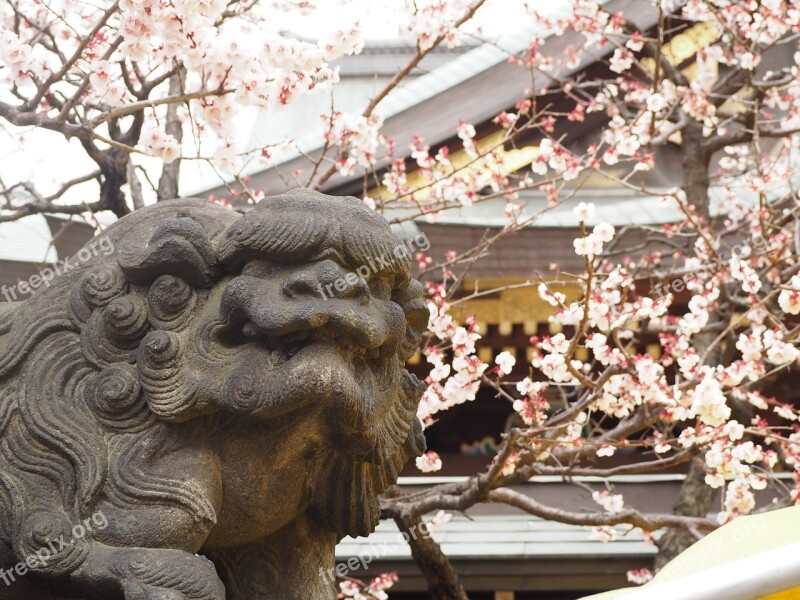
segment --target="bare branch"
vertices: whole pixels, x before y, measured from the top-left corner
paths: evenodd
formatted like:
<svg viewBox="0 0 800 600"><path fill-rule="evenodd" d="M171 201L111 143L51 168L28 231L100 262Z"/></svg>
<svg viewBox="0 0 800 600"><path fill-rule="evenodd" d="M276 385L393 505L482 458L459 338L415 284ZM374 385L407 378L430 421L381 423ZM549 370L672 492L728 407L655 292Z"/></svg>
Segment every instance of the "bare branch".
<svg viewBox="0 0 800 600"><path fill-rule="evenodd" d="M488 498L490 502L506 504L520 509L536 517L568 524L586 526L611 526L621 524L628 524L646 531L655 531L664 527L684 529L688 531L712 531L718 528L719 524L711 519L661 514L647 514L631 508L626 509L618 513L597 512L593 513L582 513L569 511L545 505L530 497L510 489L499 489L489 493Z"/></svg>

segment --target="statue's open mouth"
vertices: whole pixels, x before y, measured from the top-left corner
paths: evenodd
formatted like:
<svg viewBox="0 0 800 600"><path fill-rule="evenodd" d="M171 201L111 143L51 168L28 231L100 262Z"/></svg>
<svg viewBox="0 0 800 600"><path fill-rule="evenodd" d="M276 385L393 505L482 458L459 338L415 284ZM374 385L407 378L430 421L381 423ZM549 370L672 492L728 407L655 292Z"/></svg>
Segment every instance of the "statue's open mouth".
<svg viewBox="0 0 800 600"><path fill-rule="evenodd" d="M382 347L367 348L342 333L323 327L304 329L281 335L269 334L261 329L250 320L241 328L245 337L256 340L268 350L275 366L291 361L296 357L302 359L304 355L317 355L322 352L334 350L354 366L356 372L365 375L370 371L380 378L388 376L395 354Z"/></svg>

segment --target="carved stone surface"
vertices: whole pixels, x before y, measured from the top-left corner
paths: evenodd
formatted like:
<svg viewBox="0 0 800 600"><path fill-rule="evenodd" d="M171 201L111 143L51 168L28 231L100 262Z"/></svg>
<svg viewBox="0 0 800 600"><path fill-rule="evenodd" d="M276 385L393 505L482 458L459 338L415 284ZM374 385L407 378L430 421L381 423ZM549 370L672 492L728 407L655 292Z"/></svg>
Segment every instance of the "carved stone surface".
<svg viewBox="0 0 800 600"><path fill-rule="evenodd" d="M307 189L261 200L245 217L203 200L177 200L157 204L123 218L104 233L114 250L77 264L24 303L0 307L0 599L194 600L325 599L336 597L330 577L320 575L332 567L334 546L344 535L368 535L379 521L378 495L395 481L401 466L424 450L424 439L415 413L423 385L402 366L415 350L428 318L420 283L410 278L407 251L385 221L355 198L329 197Z"/></svg>

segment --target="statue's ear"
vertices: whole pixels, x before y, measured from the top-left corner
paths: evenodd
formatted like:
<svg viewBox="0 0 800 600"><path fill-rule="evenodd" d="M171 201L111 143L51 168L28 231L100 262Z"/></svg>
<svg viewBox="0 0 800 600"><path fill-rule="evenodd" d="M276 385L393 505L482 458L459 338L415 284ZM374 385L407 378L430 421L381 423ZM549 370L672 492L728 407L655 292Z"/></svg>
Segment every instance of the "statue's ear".
<svg viewBox="0 0 800 600"><path fill-rule="evenodd" d="M142 240L132 240L128 246L121 249L117 258L120 267L131 282L146 285L163 275L172 275L177 276L197 287L210 287L218 280L222 273L222 268L217 259L210 239L200 223L190 217L179 214L177 218L172 219L157 227L150 239L142 246Z"/></svg>
<svg viewBox="0 0 800 600"><path fill-rule="evenodd" d="M406 287L393 291L392 300L401 306L406 318L406 330L403 342L400 349L400 356L404 361L409 359L417 351L424 332L426 331L430 315L429 310L424 300L424 289L421 283L415 279L411 279Z"/></svg>

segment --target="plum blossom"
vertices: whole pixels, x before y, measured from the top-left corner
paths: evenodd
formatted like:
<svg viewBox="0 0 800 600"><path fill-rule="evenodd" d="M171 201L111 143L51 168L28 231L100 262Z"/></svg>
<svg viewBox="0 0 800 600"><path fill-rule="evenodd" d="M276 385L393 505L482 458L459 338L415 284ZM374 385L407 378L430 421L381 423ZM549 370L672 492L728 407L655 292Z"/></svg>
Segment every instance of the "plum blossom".
<svg viewBox="0 0 800 600"><path fill-rule="evenodd" d="M593 228L593 233L600 241L605 243L609 242L614 238L615 230L613 226L607 223L600 223Z"/></svg>
<svg viewBox="0 0 800 600"><path fill-rule="evenodd" d="M214 162L218 167L221 172L230 175L236 174L240 170L239 159L235 150L231 144L221 143L217 148L214 154Z"/></svg>
<svg viewBox="0 0 800 600"><path fill-rule="evenodd" d="M604 543L607 543L615 540L619 537L617 531L613 527L605 526L596 527L590 528L590 534L596 539Z"/></svg>
<svg viewBox="0 0 800 600"><path fill-rule="evenodd" d="M687 335L691 335L699 332L705 327L709 320L709 310L712 301L718 294L718 290L715 290L713 294L705 295L699 294L692 297L689 302L689 313L685 314L679 322L680 329Z"/></svg>
<svg viewBox="0 0 800 600"><path fill-rule="evenodd" d="M638 378L641 383L648 386L662 385L664 382L664 371L662 366L657 363L649 356L643 356L636 360L635 366Z"/></svg>
<svg viewBox="0 0 800 600"><path fill-rule="evenodd" d="M25 89L33 84L34 78L41 78L46 75L49 69L45 61L36 56L36 51L8 27L0 30L0 63L4 68L0 70L1 81L9 81L18 86Z"/></svg>
<svg viewBox="0 0 800 600"><path fill-rule="evenodd" d="M445 340L454 334L456 330L456 326L451 315L448 313L449 305L445 302L438 304L435 302L428 302L428 306L430 314L428 325L428 329L440 339Z"/></svg>
<svg viewBox="0 0 800 600"><path fill-rule="evenodd" d="M750 52L745 52L738 57L739 64L742 68L746 70L751 71L758 65L760 61L760 57L754 55Z"/></svg>
<svg viewBox="0 0 800 600"><path fill-rule="evenodd" d="M610 60L610 69L617 73L622 73L630 69L634 61L633 53L629 49L622 47L618 47L614 52Z"/></svg>
<svg viewBox="0 0 800 600"><path fill-rule="evenodd" d="M409 14L400 26L400 33L415 42L423 50L430 49L438 37L443 37L447 45L451 47L458 45L459 41L456 30L454 29L456 21L466 13L470 2L466 0L424 0L415 4L416 9L413 14Z"/></svg>
<svg viewBox="0 0 800 600"><path fill-rule="evenodd" d="M139 144L147 151L154 156L161 158L167 164L174 162L180 155L180 147L176 138L170 134L157 127L152 127L143 131L140 137Z"/></svg>
<svg viewBox="0 0 800 600"><path fill-rule="evenodd" d="M389 596L385 591L389 589L398 581L398 577L396 573L385 573L374 578L366 585L359 581L352 579L339 582L339 592L336 597L341 600L351 599L354 600L388 600Z"/></svg>
<svg viewBox="0 0 800 600"><path fill-rule="evenodd" d="M435 364L428 376L432 382L437 382L448 377L451 371L451 367L450 364L439 362Z"/></svg>
<svg viewBox="0 0 800 600"><path fill-rule="evenodd" d="M510 353L506 351L503 351L496 356L495 361L496 365L501 373L506 375L510 374L516 362L515 357Z"/></svg>
<svg viewBox="0 0 800 600"><path fill-rule="evenodd" d="M542 393L546 387L546 384L541 382L533 382L526 376L524 379L517 383L515 387L520 394L527 395L534 395Z"/></svg>
<svg viewBox="0 0 800 600"><path fill-rule="evenodd" d="M647 108L650 112L657 113L663 109L667 106L667 102L664 96L660 93L653 93L648 96L646 100L646 104Z"/></svg>
<svg viewBox="0 0 800 600"><path fill-rule="evenodd" d="M549 304L552 306L557 307L563 305L566 301L566 297L563 293L551 290L549 286L544 283L540 283L537 289L539 296Z"/></svg>
<svg viewBox="0 0 800 600"><path fill-rule="evenodd" d="M457 130L457 135L461 141L465 150L471 158L477 158L479 154L474 141L476 133L475 127L473 125L462 120L458 123Z"/></svg>
<svg viewBox="0 0 800 600"><path fill-rule="evenodd" d="M374 113L369 116L355 115L336 112L331 115L321 115L325 125L325 141L339 148L340 152L336 159L336 165L340 174L345 175L352 174L357 166L368 168L372 166L377 158L377 154L381 139L379 133L383 123L383 119L381 115Z"/></svg>
<svg viewBox="0 0 800 600"><path fill-rule="evenodd" d="M784 342L782 334L777 331L768 330L764 332L764 346L767 351L767 357L770 362L776 365L781 365L796 362L800 354L800 350L791 344Z"/></svg>
<svg viewBox="0 0 800 600"><path fill-rule="evenodd" d="M793 406L786 404L779 404L773 407L773 411L780 416L785 419L791 421L797 420L798 417L794 410Z"/></svg>
<svg viewBox="0 0 800 600"><path fill-rule="evenodd" d="M547 174L548 168L548 162L547 158L544 154L540 154L531 162L531 169L535 174L543 176Z"/></svg>
<svg viewBox="0 0 800 600"><path fill-rule="evenodd" d="M91 100L95 102L104 102L110 106L117 107L124 105L128 94L124 84L114 68L108 60L96 60L91 63L89 79L91 84L88 95Z"/></svg>
<svg viewBox="0 0 800 600"><path fill-rule="evenodd" d="M664 440L664 435L659 432L654 432L651 442L653 446L653 450L658 454L664 454L670 451L672 447L669 443Z"/></svg>
<svg viewBox="0 0 800 600"><path fill-rule="evenodd" d="M560 354L564 354L569 350L570 342L563 333L558 333L556 335L544 338L541 343L541 348L549 352Z"/></svg>
<svg viewBox="0 0 800 600"><path fill-rule="evenodd" d="M688 393L687 399L691 402L691 409L700 421L714 427L721 425L730 417L731 411L720 384L713 374L706 370L702 379L698 385Z"/></svg>
<svg viewBox="0 0 800 600"><path fill-rule="evenodd" d="M359 21L355 21L349 27L327 33L325 37L316 43L323 51L324 60L334 60L343 56L357 54L361 52L364 46L364 35Z"/></svg>
<svg viewBox="0 0 800 600"><path fill-rule="evenodd" d="M616 451L616 447L610 444L603 444L596 452L597 457L609 457L614 455Z"/></svg>
<svg viewBox="0 0 800 600"><path fill-rule="evenodd" d="M735 420L731 420L723 425L723 433L726 434L731 441L736 441L742 439L744 434L745 428L742 424Z"/></svg>
<svg viewBox="0 0 800 600"><path fill-rule="evenodd" d="M457 356L467 355L474 353L476 340L480 337L477 333L471 332L467 329L463 327L457 327L452 337L453 349Z"/></svg>
<svg viewBox="0 0 800 600"><path fill-rule="evenodd" d="M781 291L778 298L778 302L782 310L788 314L795 315L800 314L800 275L794 275L787 286Z"/></svg>
<svg viewBox="0 0 800 600"><path fill-rule="evenodd" d="M427 473L438 471L442 468L442 461L439 455L433 451L428 451L416 458L415 464L420 471Z"/></svg>
<svg viewBox="0 0 800 600"><path fill-rule="evenodd" d="M734 255L730 262L730 268L732 277L741 282L744 291L750 293L756 293L761 289L762 283L757 274L747 262L740 259Z"/></svg>
<svg viewBox="0 0 800 600"><path fill-rule="evenodd" d="M653 578L653 574L650 570L646 568L640 569L633 569L626 572L626 577L628 581L637 585L643 585L649 581Z"/></svg>
<svg viewBox="0 0 800 600"><path fill-rule="evenodd" d="M604 511L613 514L622 512L624 505L624 500L622 495L618 494L612 494L606 490L594 491L592 494L592 499L603 508Z"/></svg>
<svg viewBox="0 0 800 600"><path fill-rule="evenodd" d="M720 523L724 523L734 516L751 512L755 506L755 499L748 480L744 478L736 478L728 484L724 502L725 510L720 513L717 518Z"/></svg>
<svg viewBox="0 0 800 600"><path fill-rule="evenodd" d="M549 354L541 359L534 359L534 366L541 369L547 377L556 382L574 382L575 380L569 370L565 356L561 354ZM582 368L580 361L574 360L570 363L574 370Z"/></svg>
<svg viewBox="0 0 800 600"><path fill-rule="evenodd" d="M745 332L741 333L737 342L736 343L736 347L742 354L742 360L747 361L758 361L762 359L764 348L761 339L761 337L756 330L749 333Z"/></svg>
<svg viewBox="0 0 800 600"><path fill-rule="evenodd" d="M602 254L603 242L596 234L592 233L582 238L576 238L573 242L575 253L580 256L594 257Z"/></svg>
<svg viewBox="0 0 800 600"><path fill-rule="evenodd" d="M706 484L713 488L720 488L728 481L738 478L745 478L749 485L755 489L763 489L763 481L758 477L752 476L750 465L764 460L765 456L762 447L749 440L734 446L729 442L719 440L712 443L705 454L705 460L708 470L705 478Z"/></svg>
<svg viewBox="0 0 800 600"><path fill-rule="evenodd" d="M594 216L596 209L593 203L580 202L573 210L573 213L576 219L580 222L585 222L591 220Z"/></svg>

